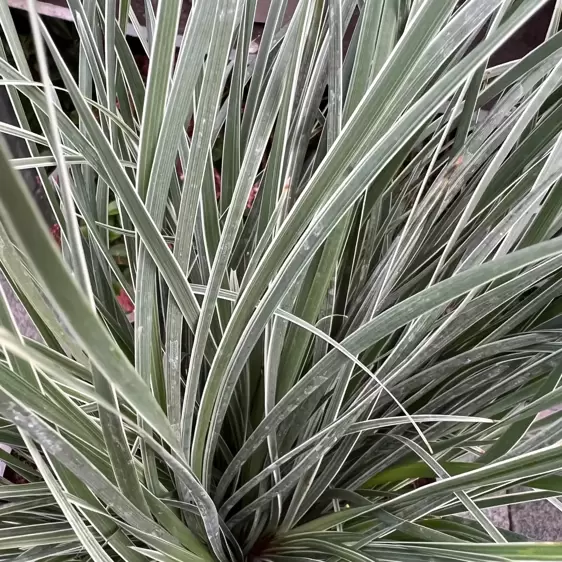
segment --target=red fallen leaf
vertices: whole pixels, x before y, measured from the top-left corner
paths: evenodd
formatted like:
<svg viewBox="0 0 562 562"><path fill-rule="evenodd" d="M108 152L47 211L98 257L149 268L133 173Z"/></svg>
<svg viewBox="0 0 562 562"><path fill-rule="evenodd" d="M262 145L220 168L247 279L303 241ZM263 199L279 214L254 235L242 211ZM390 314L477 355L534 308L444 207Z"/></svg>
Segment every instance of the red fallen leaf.
<svg viewBox="0 0 562 562"><path fill-rule="evenodd" d="M28 480L23 477L8 466L5 467L4 478L5 478L9 481L14 484L24 484L28 483Z"/></svg>
<svg viewBox="0 0 562 562"><path fill-rule="evenodd" d="M192 138L194 129L194 120L195 119L191 118L188 125L187 130L187 134L190 139Z"/></svg>
<svg viewBox="0 0 562 562"><path fill-rule="evenodd" d="M414 481L413 485L414 489L417 489L421 487L426 486L435 482L437 480L434 478L420 478L415 481Z"/></svg>
<svg viewBox="0 0 562 562"><path fill-rule="evenodd" d="M134 311L135 307L133 303L127 294L122 288L116 298L123 311L128 314Z"/></svg>
<svg viewBox="0 0 562 562"><path fill-rule="evenodd" d="M52 236L59 248L61 247L61 232L60 225L56 223L51 226L49 230Z"/></svg>
<svg viewBox="0 0 562 562"><path fill-rule="evenodd" d="M182 181L184 180L184 175L181 163L181 161L178 157L176 160L176 170L179 180Z"/></svg>
<svg viewBox="0 0 562 562"><path fill-rule="evenodd" d="M220 174L217 169L214 169L214 176L215 190L216 198L219 199L221 195L222 179Z"/></svg>
<svg viewBox="0 0 562 562"><path fill-rule="evenodd" d="M147 56L143 55L138 55L134 57L142 77L146 80L148 74L149 66L149 60Z"/></svg>
<svg viewBox="0 0 562 562"><path fill-rule="evenodd" d="M254 184L250 192L246 205L247 209L251 209L258 193L260 187L260 183L259 182L255 184Z"/></svg>

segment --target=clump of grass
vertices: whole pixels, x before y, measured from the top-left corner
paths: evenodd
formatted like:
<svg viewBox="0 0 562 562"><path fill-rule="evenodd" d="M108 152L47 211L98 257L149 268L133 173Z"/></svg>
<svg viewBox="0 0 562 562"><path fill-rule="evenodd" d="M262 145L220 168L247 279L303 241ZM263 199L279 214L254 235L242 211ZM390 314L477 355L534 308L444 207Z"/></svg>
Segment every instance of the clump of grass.
<svg viewBox="0 0 562 562"><path fill-rule="evenodd" d="M0 57L0 74L8 86L21 126L2 130L26 139L60 229L60 249L40 217L6 152L0 158L0 260L2 270L38 329L38 341L22 338L5 299L0 299L0 438L16 455L2 455L24 482L0 484L0 544L5 560L244 561L344 560L348 561L559 560L562 546L554 543L535 544L493 525L486 508L556 497L561 492L560 415L536 416L560 402L562 251L561 227L562 127L562 35L558 30L562 2L557 2L545 41L525 58L502 66L490 66L489 59L547 0L301 1L289 25L281 26L286 2L272 2L257 55L249 55L256 0L195 1L176 60L175 44L181 0L160 1L146 49L150 56L146 85L123 34L129 17L128 3L69 0L81 42L78 81L34 11L30 14L43 83L34 82L5 2L0 3L0 21L13 62ZM79 117L76 125L61 108L48 76L47 50ZM21 101L32 103L42 133L31 133ZM57 182L41 172L44 166L57 166ZM123 237L119 255L112 251L113 233ZM348 49L343 49L345 30L352 38Z"/></svg>

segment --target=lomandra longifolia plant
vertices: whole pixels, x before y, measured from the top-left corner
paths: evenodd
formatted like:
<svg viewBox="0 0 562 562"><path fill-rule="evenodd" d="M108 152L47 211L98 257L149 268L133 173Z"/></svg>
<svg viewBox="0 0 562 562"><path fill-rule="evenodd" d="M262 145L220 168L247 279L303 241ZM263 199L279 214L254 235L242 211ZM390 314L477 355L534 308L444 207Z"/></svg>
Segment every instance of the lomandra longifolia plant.
<svg viewBox="0 0 562 562"><path fill-rule="evenodd" d="M131 42L125 32L142 28L128 0L67 0L80 50L76 68L29 1L29 23L39 68L31 68L6 0L0 0L0 75L18 122L0 125L3 134L25 141L30 157L0 156L0 262L4 280L0 305L0 440L12 453L0 453L8 468L0 483L0 562L101 562L300 562L536 561L562 559L562 544L534 542L494 525L494 507L555 498L562 493L562 418L551 410L562 400L562 65L561 0L301 0L286 18L287 0L272 0L263 30L255 26L256 0L194 0L185 29L179 27L182 1L145 2L148 33ZM499 64L494 54L541 9L551 21L540 45L524 57ZM17 170L34 169L55 219L45 222ZM12 315L15 306L26 308L35 337L24 337Z"/></svg>

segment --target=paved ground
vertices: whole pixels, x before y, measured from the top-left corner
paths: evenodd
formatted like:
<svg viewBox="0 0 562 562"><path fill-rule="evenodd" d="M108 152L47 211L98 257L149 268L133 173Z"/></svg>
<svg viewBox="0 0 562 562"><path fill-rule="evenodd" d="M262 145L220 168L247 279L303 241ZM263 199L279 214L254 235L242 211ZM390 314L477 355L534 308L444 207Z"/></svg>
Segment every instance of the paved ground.
<svg viewBox="0 0 562 562"><path fill-rule="evenodd" d="M554 506L547 501L540 501L516 506L512 506L491 510L488 514L496 526L502 528L509 530L534 540L543 541L562 541L562 513Z"/></svg>

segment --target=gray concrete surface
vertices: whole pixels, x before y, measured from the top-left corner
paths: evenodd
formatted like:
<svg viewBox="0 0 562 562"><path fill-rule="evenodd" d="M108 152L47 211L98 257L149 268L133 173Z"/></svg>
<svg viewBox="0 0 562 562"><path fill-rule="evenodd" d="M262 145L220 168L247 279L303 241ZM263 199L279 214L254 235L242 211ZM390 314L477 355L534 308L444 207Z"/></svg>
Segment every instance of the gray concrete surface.
<svg viewBox="0 0 562 562"><path fill-rule="evenodd" d="M40 336L32 321L24 307L17 298L8 282L0 270L0 283L9 303L12 315L20 331L24 336L38 340Z"/></svg>
<svg viewBox="0 0 562 562"><path fill-rule="evenodd" d="M496 526L503 529L509 530L533 540L542 541L562 541L562 513L547 501L540 501L524 504L499 508L487 511L487 514Z"/></svg>
<svg viewBox="0 0 562 562"><path fill-rule="evenodd" d="M533 539L543 541L562 541L562 516L561 512L547 501L542 501L516 506L509 507L510 525L510 529L515 532Z"/></svg>

